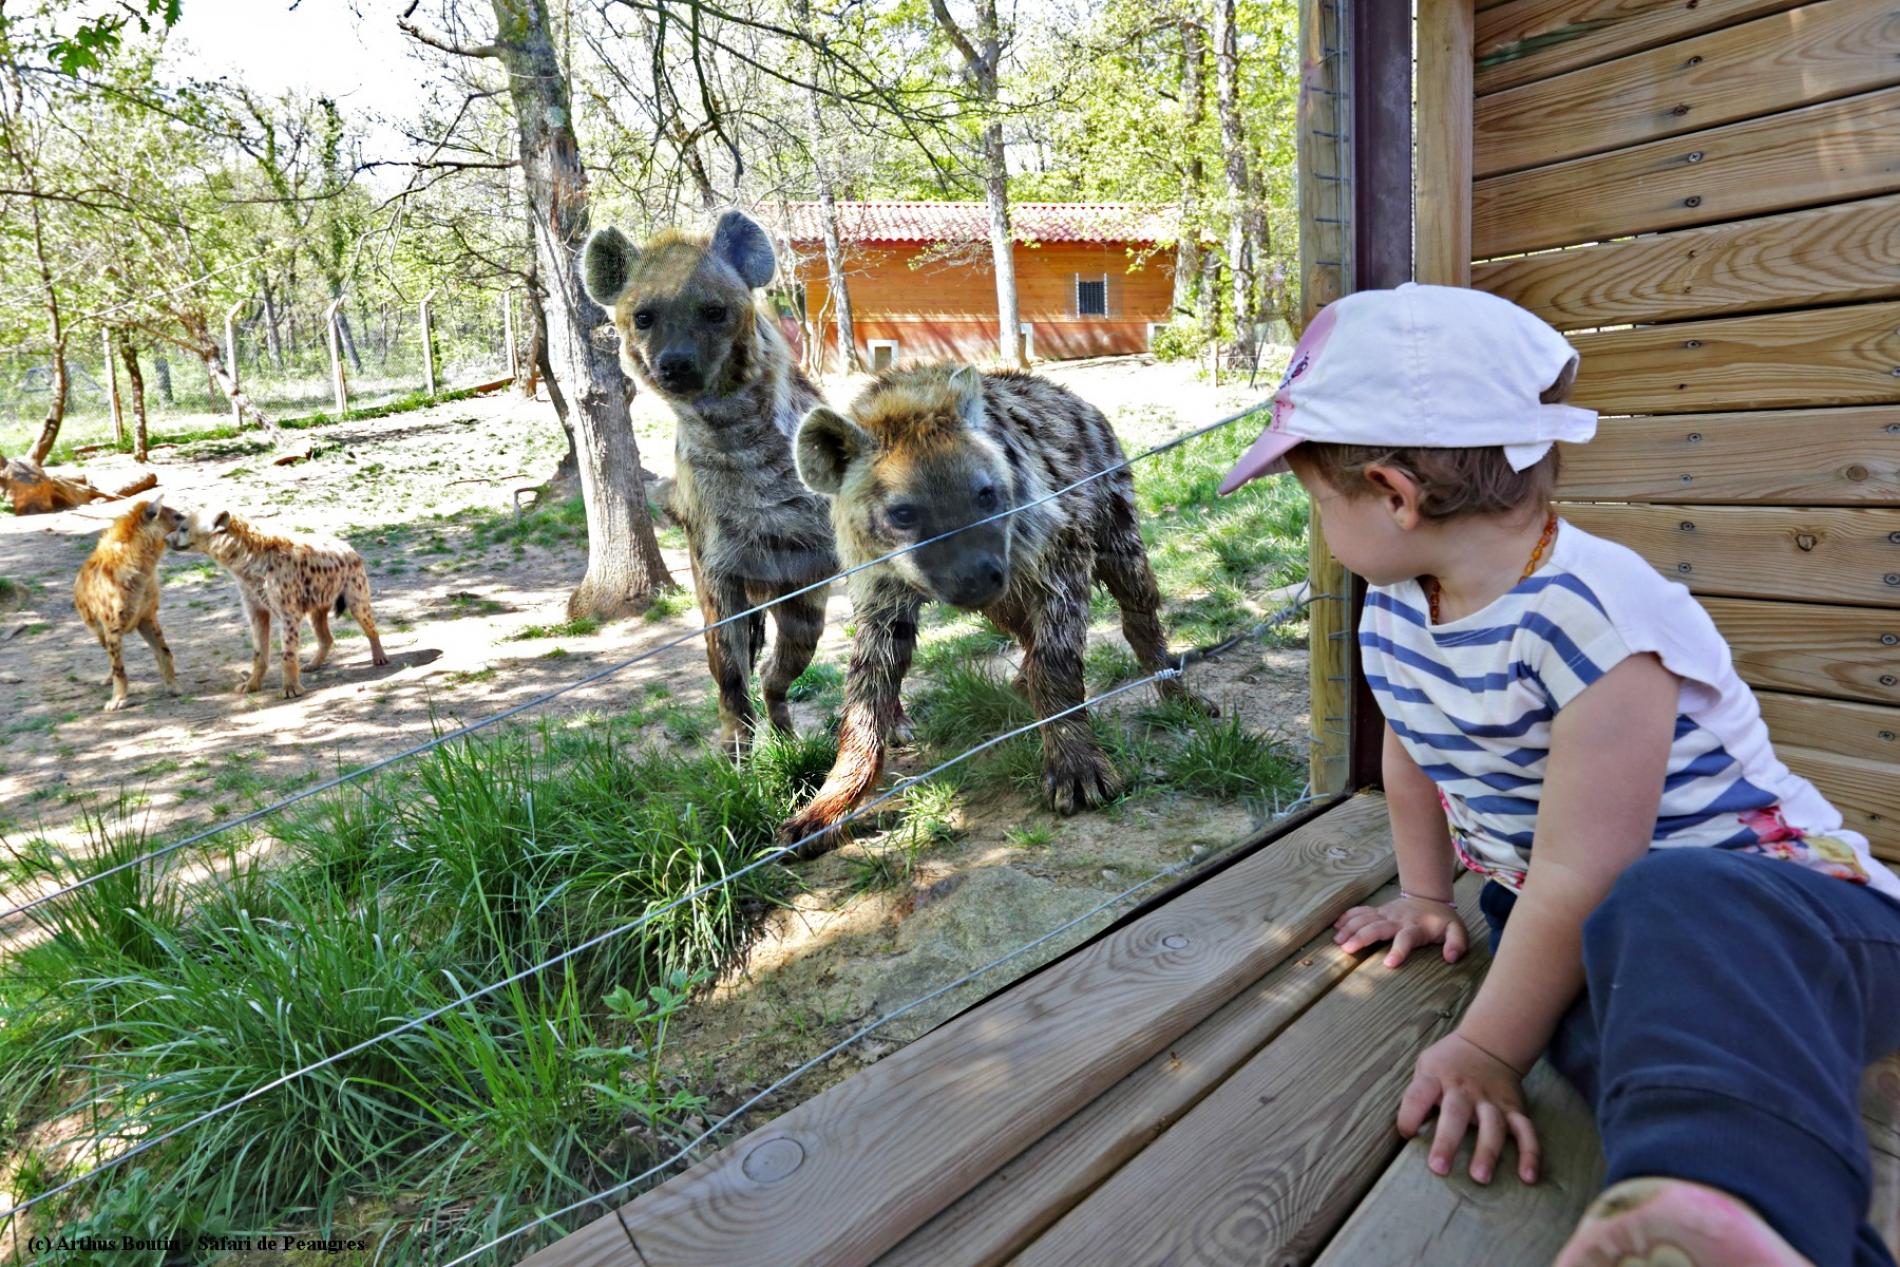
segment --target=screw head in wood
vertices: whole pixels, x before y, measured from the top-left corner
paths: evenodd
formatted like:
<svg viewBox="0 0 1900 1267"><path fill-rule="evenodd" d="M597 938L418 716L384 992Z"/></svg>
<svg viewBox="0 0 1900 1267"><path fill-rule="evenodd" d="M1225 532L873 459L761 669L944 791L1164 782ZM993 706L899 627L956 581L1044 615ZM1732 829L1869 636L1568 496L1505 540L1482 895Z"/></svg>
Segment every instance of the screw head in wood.
<svg viewBox="0 0 1900 1267"><path fill-rule="evenodd" d="M1900 573L1887 573L1883 578L1884 582L1890 586L1900 587Z"/></svg>
<svg viewBox="0 0 1900 1267"><path fill-rule="evenodd" d="M1703 438L1702 433L1698 432L1690 432L1687 437L1688 442L1693 443L1700 443Z"/></svg>
<svg viewBox="0 0 1900 1267"><path fill-rule="evenodd" d="M1890 632L1881 635L1880 640L1883 645L1893 646L1900 643L1900 636Z"/></svg>
<svg viewBox="0 0 1900 1267"><path fill-rule="evenodd" d="M1179 950L1186 949L1190 943L1188 938L1179 934L1172 934L1162 938L1162 945L1171 950Z"/></svg>
<svg viewBox="0 0 1900 1267"><path fill-rule="evenodd" d="M1692 164L1697 163L1703 160L1704 154L1702 151L1694 151L1687 155L1687 161Z"/></svg>
<svg viewBox="0 0 1900 1267"><path fill-rule="evenodd" d="M1679 523L1679 531L1690 532L1695 531L1695 526L1693 522L1685 520Z"/></svg>
<svg viewBox="0 0 1900 1267"><path fill-rule="evenodd" d="M1887 687L1893 687L1899 680L1893 675L1890 674L1886 675L1882 675L1879 680L1881 685Z"/></svg>
<svg viewBox="0 0 1900 1267"><path fill-rule="evenodd" d="M1702 198L1698 195L1693 195L1684 199L1684 205L1689 208L1695 208L1701 206Z"/></svg>
<svg viewBox="0 0 1900 1267"><path fill-rule="evenodd" d="M1679 480L1682 484L1690 484L1693 480L1693 475L1686 473L1680 475Z"/></svg>
<svg viewBox="0 0 1900 1267"><path fill-rule="evenodd" d="M1677 564L1677 571L1682 574L1689 574L1692 570L1691 565L1686 562L1681 562Z"/></svg>
<svg viewBox="0 0 1900 1267"><path fill-rule="evenodd" d="M1895 740L1896 736L1894 731L1884 729L1878 732L1878 736L1882 741L1891 742Z"/></svg>
<svg viewBox="0 0 1900 1267"><path fill-rule="evenodd" d="M757 1183L768 1184L784 1180L801 1167L805 1155L803 1148L794 1139L779 1137L760 1144L747 1154L741 1164L742 1172Z"/></svg>

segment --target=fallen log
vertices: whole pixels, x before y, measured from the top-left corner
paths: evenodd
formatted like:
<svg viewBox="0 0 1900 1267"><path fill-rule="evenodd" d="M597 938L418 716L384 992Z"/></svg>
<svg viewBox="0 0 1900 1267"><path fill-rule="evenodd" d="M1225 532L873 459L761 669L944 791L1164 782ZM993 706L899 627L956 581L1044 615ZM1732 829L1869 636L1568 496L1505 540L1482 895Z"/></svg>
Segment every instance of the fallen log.
<svg viewBox="0 0 1900 1267"><path fill-rule="evenodd" d="M0 489L10 501L16 515L52 513L102 500L109 501L132 496L157 487L157 475L148 472L115 492L102 491L83 477L71 479L47 473L36 463L26 458L10 458L0 468Z"/></svg>

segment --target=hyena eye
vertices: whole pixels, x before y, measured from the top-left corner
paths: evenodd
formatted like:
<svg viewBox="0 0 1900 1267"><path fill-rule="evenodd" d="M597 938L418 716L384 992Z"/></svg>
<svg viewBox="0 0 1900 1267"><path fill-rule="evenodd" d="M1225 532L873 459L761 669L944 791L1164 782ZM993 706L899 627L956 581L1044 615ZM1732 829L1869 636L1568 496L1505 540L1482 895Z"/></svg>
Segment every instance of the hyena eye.
<svg viewBox="0 0 1900 1267"><path fill-rule="evenodd" d="M724 323L729 310L723 305L709 305L702 308L702 318L709 323Z"/></svg>
<svg viewBox="0 0 1900 1267"><path fill-rule="evenodd" d="M633 321L635 329L643 331L650 329L654 321L654 314L649 310L639 310L634 315Z"/></svg>
<svg viewBox="0 0 1900 1267"><path fill-rule="evenodd" d="M899 529L912 529L918 524L918 513L914 507L900 504L888 508L886 514L892 526Z"/></svg>
<svg viewBox="0 0 1900 1267"><path fill-rule="evenodd" d="M975 501L978 508L985 511L991 511L995 509L998 503L998 495L994 486L986 485L976 490Z"/></svg>

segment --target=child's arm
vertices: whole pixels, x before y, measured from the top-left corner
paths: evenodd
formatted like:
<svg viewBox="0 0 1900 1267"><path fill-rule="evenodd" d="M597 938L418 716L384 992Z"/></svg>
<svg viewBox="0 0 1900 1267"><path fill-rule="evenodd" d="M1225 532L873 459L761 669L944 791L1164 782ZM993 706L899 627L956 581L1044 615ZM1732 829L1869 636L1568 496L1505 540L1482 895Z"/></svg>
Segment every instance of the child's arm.
<svg viewBox="0 0 1900 1267"><path fill-rule="evenodd" d="M1446 962L1455 962L1467 948L1466 929L1451 907L1455 853L1436 786L1414 761L1388 723L1383 731L1382 772L1401 889L1413 897L1397 899L1378 907L1354 907L1336 920L1336 942L1349 954L1386 939L1394 943L1384 962L1390 967L1400 966L1414 948L1443 941Z"/></svg>
<svg viewBox="0 0 1900 1267"><path fill-rule="evenodd" d="M1620 662L1560 710L1554 719L1529 873L1496 958L1476 998L1455 1032L1422 1054L1397 1116L1402 1134L1414 1135L1435 1106L1438 1110L1429 1163L1436 1173L1447 1174L1460 1142L1474 1120L1478 1129L1470 1175L1487 1183L1508 1131L1518 1141L1521 1178L1534 1182L1538 1157L1534 1132L1523 1110L1520 1080L1542 1052L1584 983L1581 949L1582 923L1607 895L1618 874L1650 849L1677 714L1680 680L1647 653Z"/></svg>

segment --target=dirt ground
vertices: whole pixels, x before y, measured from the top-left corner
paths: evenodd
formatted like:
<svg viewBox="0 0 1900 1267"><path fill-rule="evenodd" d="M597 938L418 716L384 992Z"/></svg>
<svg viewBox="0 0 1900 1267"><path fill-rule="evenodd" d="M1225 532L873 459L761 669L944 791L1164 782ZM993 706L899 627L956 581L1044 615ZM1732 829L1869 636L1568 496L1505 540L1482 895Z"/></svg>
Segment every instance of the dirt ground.
<svg viewBox="0 0 1900 1267"><path fill-rule="evenodd" d="M165 694L143 643L126 646L132 707L105 714L107 661L71 608L71 581L114 505L30 518L0 517L0 575L16 583L11 608L0 602L0 836L80 848L82 811L122 806L157 839L242 812L322 777L401 750L443 728L474 721L675 638L682 645L536 710L553 718L624 706L646 683L661 681L692 701L710 694L694 608L580 632L563 628L565 598L584 567L584 540L573 526L521 544L494 537L514 520L514 494L546 479L564 448L550 404L509 393L299 434L287 447L315 446L309 461L276 467L259 441L155 449L151 466L172 505L235 512L278 529L343 536L364 554L390 665L375 669L353 622L340 617L330 665L306 676L303 698L280 699L275 656L261 694L235 692L249 665L248 634L229 579L200 555L167 554L161 620L176 655L181 695ZM1176 864L1229 847L1260 822L1261 808L1154 797L1062 823L1033 810L1056 834L1051 844L1022 845L1004 834L1026 822L1022 800L966 805L954 841L926 851L904 883L868 889L856 882L849 850L803 868L804 891L771 918L751 955L675 1033L674 1050L732 1102L871 1020ZM1200 383L1190 367L1119 358L1042 369L1109 412L1130 452L1221 416L1272 388ZM1306 728L1305 653L1245 646L1193 669L1193 685L1254 726L1296 739ZM1080 940L1126 907L1106 909L994 973L917 1011L787 1092L798 1099ZM645 465L660 475L671 471L670 421L650 398L637 400L635 421ZM843 665L850 603L835 590L820 658ZM95 484L113 487L138 471L116 454L85 465ZM864 380L828 380L827 396L845 401ZM666 550L681 583L689 581L683 548ZM8 872L0 877L8 906L24 896ZM1126 697L1128 707L1148 702L1145 688Z"/></svg>

